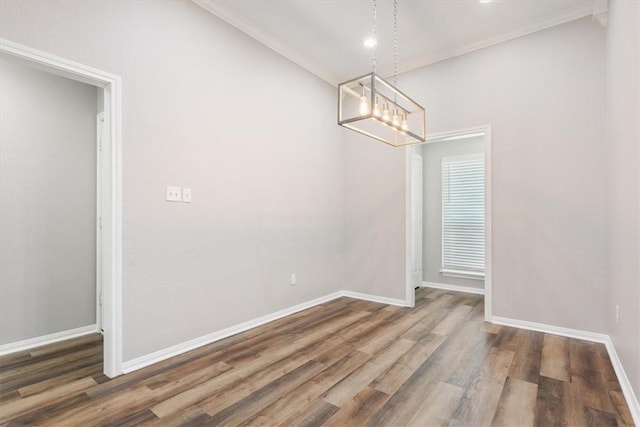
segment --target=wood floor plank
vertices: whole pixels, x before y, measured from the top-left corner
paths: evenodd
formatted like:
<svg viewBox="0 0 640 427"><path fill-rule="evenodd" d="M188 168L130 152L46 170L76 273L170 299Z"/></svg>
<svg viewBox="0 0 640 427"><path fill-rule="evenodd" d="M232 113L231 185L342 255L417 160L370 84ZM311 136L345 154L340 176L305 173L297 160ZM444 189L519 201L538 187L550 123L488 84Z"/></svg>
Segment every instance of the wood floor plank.
<svg viewBox="0 0 640 427"><path fill-rule="evenodd" d="M514 355L514 351L493 348L489 353L485 359L478 375L470 387L465 393L454 415L454 419L460 422L464 425L486 426L490 426L497 408L502 392Z"/></svg>
<svg viewBox="0 0 640 427"><path fill-rule="evenodd" d="M34 363L19 367L0 373L0 383L9 382L13 380L44 372L50 372L53 368L61 366L67 366L71 363L80 360L93 357L101 354L101 347L94 346L80 351L53 357L38 361Z"/></svg>
<svg viewBox="0 0 640 427"><path fill-rule="evenodd" d="M38 394L29 396L19 400L14 400L2 405L2 409L0 412L0 422L5 422L36 408L46 405L51 405L67 397L68 393L77 393L97 384L92 378L84 378L71 382Z"/></svg>
<svg viewBox="0 0 640 427"><path fill-rule="evenodd" d="M615 415L611 414L611 413L588 407L586 407L585 410L586 415L585 417L587 426L610 427L614 427L618 426Z"/></svg>
<svg viewBox="0 0 640 427"><path fill-rule="evenodd" d="M569 355L569 338L551 335L546 334L543 341L542 358L541 360L540 375L551 378L563 381L570 382L571 378Z"/></svg>
<svg viewBox="0 0 640 427"><path fill-rule="evenodd" d="M81 379L85 377L92 377L101 374L103 368L102 363L96 363L86 367L78 369L68 373L22 387L17 390L21 397L25 397L43 392L44 391L61 385L70 382Z"/></svg>
<svg viewBox="0 0 640 427"><path fill-rule="evenodd" d="M556 425L585 426L633 425L633 420L604 345L486 323L482 296L420 287L416 293L415 309L346 298L339 298L110 380L102 372L101 336L97 334L0 357L0 425L85 427L91 425L134 426L317 426L321 425L398 427L405 426L552 426Z"/></svg>
<svg viewBox="0 0 640 427"><path fill-rule="evenodd" d="M44 355L49 355L60 352L67 352L71 349L75 349L89 345L96 345L101 346L102 342L102 335L99 333L93 333L80 337L32 349L28 351L33 358Z"/></svg>
<svg viewBox="0 0 640 427"><path fill-rule="evenodd" d="M326 402L321 399L305 408L298 419L289 424L280 424L279 427L291 426L294 427L305 427L320 426L324 424L333 414L339 410L339 408Z"/></svg>
<svg viewBox="0 0 640 427"><path fill-rule="evenodd" d="M626 401L624 394L620 390L610 389L609 391L609 395L613 405L614 405L617 422L620 426L633 426L634 424L633 419Z"/></svg>
<svg viewBox="0 0 640 427"><path fill-rule="evenodd" d="M451 376L455 367L460 365L466 356L466 353L470 350L469 346L476 347L478 342L485 342L486 337L478 333L481 327L478 319L478 323L468 322L462 324L460 329L447 338L443 344L422 364L381 409L371 421L372 426L400 426L408 423L417 409L424 403L424 396L429 394L437 384Z"/></svg>
<svg viewBox="0 0 640 427"><path fill-rule="evenodd" d="M491 425L498 427L504 426L505 427L513 426L526 427L534 425L535 409L537 394L537 384L528 382L512 377L508 377L504 386L496 412Z"/></svg>
<svg viewBox="0 0 640 427"><path fill-rule="evenodd" d="M431 333L435 334L444 335L449 335L457 325L463 321L472 310L472 307L466 305L462 305L456 307L439 323L434 327Z"/></svg>
<svg viewBox="0 0 640 427"><path fill-rule="evenodd" d="M168 416L161 419L157 417L145 420L138 425L141 427L175 427L208 426L212 426L210 421L211 417L195 405L186 408L181 411L177 412L172 416Z"/></svg>
<svg viewBox="0 0 640 427"><path fill-rule="evenodd" d="M389 399L389 395L371 387L366 387L355 396L343 404L340 410L330 417L324 425L328 427L339 427L348 426L352 427L365 426L375 414L384 404Z"/></svg>
<svg viewBox="0 0 640 427"><path fill-rule="evenodd" d="M222 411L230 406L252 394L296 369L312 360L312 356L304 350L291 357L281 359L272 364L266 366L260 370L243 377L242 381L233 382L226 387L221 387L220 390L199 403L200 407L210 414L215 414Z"/></svg>
<svg viewBox="0 0 640 427"><path fill-rule="evenodd" d="M429 334L398 359L397 363L393 364L390 368L378 376L371 384L376 389L389 395L393 395L411 376L439 347L444 342L445 337L439 335Z"/></svg>
<svg viewBox="0 0 640 427"><path fill-rule="evenodd" d="M11 370L26 364L31 365L38 361L45 360L43 356L47 356L51 357L69 353L92 347L96 347L101 348L102 344L102 335L96 333L48 345L14 353L0 357L0 372Z"/></svg>
<svg viewBox="0 0 640 427"><path fill-rule="evenodd" d="M435 325L439 324L450 312L450 310L439 307L434 307L421 318L422 319L400 336L403 338L415 341L419 341L427 335L432 334L432 331Z"/></svg>
<svg viewBox="0 0 640 427"><path fill-rule="evenodd" d="M429 395L425 396L423 403L414 413L406 426L418 427L429 426L433 427L440 426L444 427L448 426L457 407L464 393L464 389L444 382L439 382L434 388Z"/></svg>
<svg viewBox="0 0 640 427"><path fill-rule="evenodd" d="M58 417L62 414L66 414L78 407L90 402L90 398L84 393L69 393L66 397L52 404L47 405L32 409L17 418L12 419L9 425L14 426L40 426L44 424L54 417ZM71 425L75 422L73 417L69 417Z"/></svg>
<svg viewBox="0 0 640 427"><path fill-rule="evenodd" d="M151 399L152 395L152 391L142 384L137 385L108 396L104 396L98 400L94 401L92 400L69 411L54 417L51 417L41 424L44 426L58 426L64 424L68 424L74 426L83 426L95 424L102 419L111 415L125 413L129 412L129 408L138 406L145 401Z"/></svg>
<svg viewBox="0 0 640 427"><path fill-rule="evenodd" d="M522 380L531 383L537 383L540 373L542 358L542 354L544 334L536 332L523 330L518 330L516 334L516 339L514 340L517 344L514 350L515 354L509 374L510 377Z"/></svg>
<svg viewBox="0 0 640 427"><path fill-rule="evenodd" d="M571 377L571 387L575 389L586 406L611 413L616 412L608 393L601 393L600 390L607 389L608 385L604 375L604 371L601 366L598 348L598 344L577 340L572 340L569 344L570 365Z"/></svg>
<svg viewBox="0 0 640 427"><path fill-rule="evenodd" d="M565 415L568 412L567 407L568 403L562 381L552 378L541 376L538 382L538 387L536 399L536 406L534 418L534 425L540 427L551 427L567 425L570 420L565 419Z"/></svg>
<svg viewBox="0 0 640 427"><path fill-rule="evenodd" d="M247 421L246 425L289 425L294 423L297 419L304 417L305 405L315 400L333 386L355 370L371 359L371 355L357 351L347 355L312 378L307 382L294 389L290 394L282 397L272 404L261 411L253 418ZM326 405L321 407L327 409Z"/></svg>
<svg viewBox="0 0 640 427"><path fill-rule="evenodd" d="M72 372L79 369L94 365L102 362L102 354L97 353L89 357L82 357L64 364L59 361L48 366L43 366L39 363L36 369L15 376L9 380L4 379L0 381L0 393L3 393L15 390L43 381Z"/></svg>
<svg viewBox="0 0 640 427"><path fill-rule="evenodd" d="M402 339L394 342L364 365L348 376L326 392L323 396L324 400L336 406L341 407L343 403L351 398L361 390L365 388L371 381L391 366L416 343L410 340Z"/></svg>
<svg viewBox="0 0 640 427"><path fill-rule="evenodd" d="M227 376L222 376L209 383L204 383L199 387L184 393L184 396L176 396L161 403L151 409L159 416L162 417L183 407L202 401L202 407L204 411L212 415L235 403L226 397L243 395L243 393L226 396L227 388L239 379L252 375L274 363L287 358L292 353L304 352L305 346L318 344L320 338L324 337L331 333L331 327L324 326L312 334L308 334L286 344L282 345L270 353L268 358L262 358L244 366L236 369ZM367 316L367 312L358 312L353 315L330 323L335 327L339 328L348 325L353 321ZM293 363L303 364L304 360L293 359ZM212 389L218 389L223 393L214 393ZM284 361L288 366L290 366L290 361Z"/></svg>
<svg viewBox="0 0 640 427"><path fill-rule="evenodd" d="M383 349L389 346L390 343L398 339L398 336L402 335L402 333L409 329L417 323L420 320L409 316L404 316L394 322L390 322L380 327L377 332L385 332L383 333L378 333L370 340L358 348L358 350L369 354L377 354Z"/></svg>
<svg viewBox="0 0 640 427"><path fill-rule="evenodd" d="M202 408L211 416L212 425L220 425L224 424L233 425L238 425L245 420L254 416L263 409L273 403L282 395L288 393L320 372L325 369L324 365L314 361L310 361L282 377L223 410L216 413L209 413L206 408Z"/></svg>

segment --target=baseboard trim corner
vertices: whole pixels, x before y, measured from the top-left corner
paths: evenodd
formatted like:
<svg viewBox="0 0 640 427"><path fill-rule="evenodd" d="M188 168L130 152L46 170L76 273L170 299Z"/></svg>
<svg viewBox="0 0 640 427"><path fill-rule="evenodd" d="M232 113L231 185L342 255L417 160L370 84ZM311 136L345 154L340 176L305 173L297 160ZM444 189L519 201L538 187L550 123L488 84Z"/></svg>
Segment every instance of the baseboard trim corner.
<svg viewBox="0 0 640 427"><path fill-rule="evenodd" d="M342 291L342 296L364 300L379 303L405 307L409 306L406 300L384 297L352 291Z"/></svg>
<svg viewBox="0 0 640 427"><path fill-rule="evenodd" d="M138 357L122 363L122 371L126 374L184 353L259 326L298 312L343 296L343 291L338 291L279 311L208 334L173 346Z"/></svg>
<svg viewBox="0 0 640 427"><path fill-rule="evenodd" d="M377 296L373 295L350 291L341 290L276 312L245 322L172 346L126 361L122 363L122 371L126 374L181 354L262 325L295 313L332 300L342 297L347 297L386 304L407 307L407 302L403 300Z"/></svg>
<svg viewBox="0 0 640 427"><path fill-rule="evenodd" d="M76 328L70 330L62 331L42 336L19 341L17 342L0 345L0 356L22 351L29 350L33 348L39 347L74 338L90 334L99 332L97 324L93 324L82 327Z"/></svg>
<svg viewBox="0 0 640 427"><path fill-rule="evenodd" d="M605 345L619 382L624 396L636 425L640 426L640 405L622 364L618 356L613 343L609 335L567 328L497 316L493 316L491 322L497 324L540 332L572 338L601 343Z"/></svg>
<svg viewBox="0 0 640 427"><path fill-rule="evenodd" d="M484 295L484 289L481 289L472 287L455 285L435 283L436 282L427 282L423 281L420 286L423 287L452 291L459 292L465 292L475 294Z"/></svg>
<svg viewBox="0 0 640 427"><path fill-rule="evenodd" d="M556 335L606 344L607 340L609 340L609 336L605 334L591 332L545 324L497 316L492 316L491 322L501 325Z"/></svg>
<svg viewBox="0 0 640 427"><path fill-rule="evenodd" d="M612 340L608 335L605 344L607 351L617 377L633 418L634 423L638 426L640 426L640 403L632 387L629 379L620 360Z"/></svg>

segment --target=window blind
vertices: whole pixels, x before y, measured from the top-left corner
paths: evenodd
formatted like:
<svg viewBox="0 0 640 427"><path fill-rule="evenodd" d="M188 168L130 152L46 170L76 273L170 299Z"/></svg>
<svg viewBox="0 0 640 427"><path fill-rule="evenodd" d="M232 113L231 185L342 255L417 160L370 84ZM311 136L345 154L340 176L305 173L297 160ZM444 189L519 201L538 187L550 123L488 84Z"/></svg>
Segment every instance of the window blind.
<svg viewBox="0 0 640 427"><path fill-rule="evenodd" d="M484 160L482 154L446 157L442 159L442 254L443 270L451 270L475 273L483 273L485 268L484 233L485 224L484 203Z"/></svg>

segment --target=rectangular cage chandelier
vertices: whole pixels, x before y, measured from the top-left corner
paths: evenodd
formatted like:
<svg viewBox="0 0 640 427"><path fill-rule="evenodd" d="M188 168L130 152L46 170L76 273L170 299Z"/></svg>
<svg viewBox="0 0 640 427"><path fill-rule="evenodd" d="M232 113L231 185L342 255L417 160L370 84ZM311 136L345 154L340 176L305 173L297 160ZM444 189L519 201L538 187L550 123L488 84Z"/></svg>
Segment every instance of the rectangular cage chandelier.
<svg viewBox="0 0 640 427"><path fill-rule="evenodd" d="M374 72L339 84L338 89L339 93L338 124L342 126L388 144L397 147L423 142L426 138L425 109L409 97Z"/></svg>

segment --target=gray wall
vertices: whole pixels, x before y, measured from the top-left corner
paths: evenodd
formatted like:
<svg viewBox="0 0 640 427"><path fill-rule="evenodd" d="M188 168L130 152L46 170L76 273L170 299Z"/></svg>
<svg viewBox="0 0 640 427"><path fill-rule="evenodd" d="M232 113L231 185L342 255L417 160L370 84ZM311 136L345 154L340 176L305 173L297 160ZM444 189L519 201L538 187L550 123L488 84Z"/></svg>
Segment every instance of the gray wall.
<svg viewBox="0 0 640 427"><path fill-rule="evenodd" d="M488 124L492 125L493 269L494 315L597 332L606 331L607 224L607 172L603 162L607 155L605 137L605 29L588 17L432 65L400 76L399 87L427 107L427 130L434 133ZM399 298L404 297L405 169L404 154L399 151L384 157L378 144L350 134L346 140L347 147L346 168L347 195L361 195L347 207L347 221L352 224L345 238L357 237L360 244L347 246L347 270L358 271L362 261L368 274L352 275L352 285L363 291L374 289L381 295ZM370 235L387 245L385 249L365 247ZM365 176L395 180L370 183ZM384 249L384 256L373 256Z"/></svg>
<svg viewBox="0 0 640 427"><path fill-rule="evenodd" d="M24 66L0 54L0 185L0 345L94 324L96 320L95 272L96 176L96 88Z"/></svg>
<svg viewBox="0 0 640 427"><path fill-rule="evenodd" d="M345 206L345 246L344 246L347 289L374 295L405 300L405 198L405 151L378 142L356 133L344 131L345 166L344 170L345 178L344 190Z"/></svg>
<svg viewBox="0 0 640 427"><path fill-rule="evenodd" d="M607 308L607 317L610 334L636 394L640 396L640 202L640 11L640 4L636 2L612 1L609 7L607 75L608 103L608 135L607 142L610 148L609 165L610 174L609 187L609 285ZM615 305L619 305L619 322L616 321Z"/></svg>
<svg viewBox="0 0 640 427"><path fill-rule="evenodd" d="M121 76L123 84L123 348L125 361L345 288L343 261L343 144L341 131L335 123L335 89L319 79L189 1L68 2L0 2L0 36ZM191 204L165 202L166 185L191 187L193 200ZM297 286L290 286L290 273L297 273Z"/></svg>
<svg viewBox="0 0 640 427"><path fill-rule="evenodd" d="M484 153L483 137L474 137L467 139L428 143L421 146L423 159L423 281L435 283L470 287L483 289L484 285L483 280L478 280L444 276L440 271L442 267L442 158L450 156L480 153Z"/></svg>

